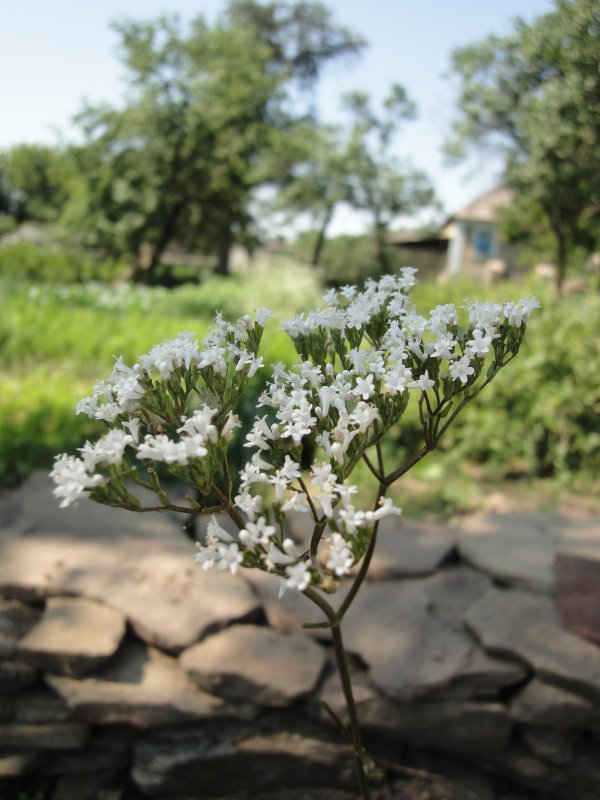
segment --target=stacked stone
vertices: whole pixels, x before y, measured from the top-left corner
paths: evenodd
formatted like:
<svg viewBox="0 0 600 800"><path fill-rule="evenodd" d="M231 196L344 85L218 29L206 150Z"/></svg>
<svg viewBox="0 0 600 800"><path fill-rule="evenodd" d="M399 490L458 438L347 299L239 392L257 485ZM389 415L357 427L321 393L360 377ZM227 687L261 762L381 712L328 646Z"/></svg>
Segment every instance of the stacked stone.
<svg viewBox="0 0 600 800"><path fill-rule="evenodd" d="M343 716L344 706L326 629L301 630L302 623L319 620L316 609L303 596L289 592L278 601L276 580L257 572L241 578L198 570L193 564L193 546L169 515L136 515L90 504L64 512L56 508L45 476L35 476L18 491L0 498L0 798L7 800L39 790L47 800L98 800L224 798L340 798L355 797L348 747L321 703ZM566 800L595 800L600 794L600 647L562 627L553 599L552 551L564 548L565 522L560 536L536 522L534 535L526 533L530 518L510 519L507 533L500 517L475 520L461 532L407 521L384 524L370 576L345 618L346 647L352 654L357 703L369 746L383 772L396 762L450 775L444 796L499 800L545 796ZM571 537L593 549L600 546L600 526L589 520ZM508 557L496 540L514 529L522 533ZM508 776L524 789L504 788ZM507 564L520 547L515 569Z"/></svg>

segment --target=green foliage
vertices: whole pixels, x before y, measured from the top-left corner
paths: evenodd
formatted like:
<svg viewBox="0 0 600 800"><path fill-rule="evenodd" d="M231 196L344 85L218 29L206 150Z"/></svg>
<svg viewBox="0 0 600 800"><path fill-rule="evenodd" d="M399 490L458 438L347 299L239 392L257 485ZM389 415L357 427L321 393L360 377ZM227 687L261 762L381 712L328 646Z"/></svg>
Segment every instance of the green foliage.
<svg viewBox="0 0 600 800"><path fill-rule="evenodd" d="M366 235L361 236L342 235L325 240L320 261L320 273L325 284L329 286L339 286L349 283L359 283L367 279L380 277L382 273L382 267L377 248L372 236ZM293 248L296 255L302 260L309 261L317 234L307 234L300 238ZM405 260L400 257L395 248L387 246L386 251L386 257L392 271L395 271L405 264Z"/></svg>
<svg viewBox="0 0 600 800"><path fill-rule="evenodd" d="M597 220L600 197L600 184L597 177L600 171L600 15L597 0L557 0L555 9L528 24L517 19L512 34L503 38L492 36L482 42L455 50L452 65L460 80L459 115L449 149L454 155L464 155L466 146L487 143L504 150L507 182L517 190L518 214L541 221L554 238L553 254L558 267L558 287L562 285L570 251L579 244L592 248L598 244Z"/></svg>
<svg viewBox="0 0 600 800"><path fill-rule="evenodd" d="M0 247L0 276L39 283L80 283L92 280L110 281L125 275L127 270L123 264L111 259L98 260L82 252L77 252L54 246L39 245L27 242L22 242L17 244Z"/></svg>
<svg viewBox="0 0 600 800"><path fill-rule="evenodd" d="M231 319L265 305L270 305L286 316L300 308L306 308L318 302L318 291L312 273L288 265L284 273L277 262L274 269L258 270L253 274L225 279L213 276L201 286L185 286L171 291L127 284L116 286L101 284L54 286L38 286L0 280L0 293L5 303L0 319L0 367L2 371L2 388L0 392L0 485L13 485L34 470L49 467L56 453L73 450L99 430L87 417L73 414L76 400L89 393L98 376L109 372L115 354L122 354L129 364L158 341L172 337L182 330L192 330L202 337L219 307ZM271 320L262 351L267 362L293 363L294 351L285 334ZM247 425L253 413L252 398L257 398L264 386L267 371L258 372L248 390L251 405L242 409L242 422ZM235 455L241 461L245 454L238 440Z"/></svg>
<svg viewBox="0 0 600 800"><path fill-rule="evenodd" d="M29 220L43 222L54 221L59 217L68 200L76 174L75 166L68 152L42 145L30 144L20 144L0 154L0 211L9 214L19 223Z"/></svg>

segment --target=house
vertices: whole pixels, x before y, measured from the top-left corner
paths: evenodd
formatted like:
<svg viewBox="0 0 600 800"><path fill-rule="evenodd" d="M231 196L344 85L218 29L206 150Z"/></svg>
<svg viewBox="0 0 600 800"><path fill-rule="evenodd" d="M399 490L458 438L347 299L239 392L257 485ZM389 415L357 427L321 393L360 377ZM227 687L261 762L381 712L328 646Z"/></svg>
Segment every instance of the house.
<svg viewBox="0 0 600 800"><path fill-rule="evenodd" d="M462 271L472 274L478 274L487 268L503 273L510 272L514 265L514 248L502 244L499 233L498 209L509 206L513 199L513 191L505 187L498 187L480 196L448 218L442 229L442 237L448 241L446 271L449 276Z"/></svg>
<svg viewBox="0 0 600 800"><path fill-rule="evenodd" d="M460 273L490 277L505 274L515 268L515 248L502 243L499 232L498 209L512 204L513 194L509 188L498 187L477 198L463 208L448 217L437 236L406 234L389 237L390 244L400 249L408 260L423 273L450 276Z"/></svg>

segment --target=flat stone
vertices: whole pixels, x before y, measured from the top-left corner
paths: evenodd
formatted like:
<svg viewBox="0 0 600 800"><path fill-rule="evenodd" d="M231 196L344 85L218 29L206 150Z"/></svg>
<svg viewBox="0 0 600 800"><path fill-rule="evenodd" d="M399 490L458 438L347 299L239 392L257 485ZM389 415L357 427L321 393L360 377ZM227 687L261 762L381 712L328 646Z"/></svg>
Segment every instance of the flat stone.
<svg viewBox="0 0 600 800"><path fill-rule="evenodd" d="M520 732L522 738L534 755L559 766L568 764L573 758L574 747L579 733L573 730L555 730L550 728L534 726L524 726Z"/></svg>
<svg viewBox="0 0 600 800"><path fill-rule="evenodd" d="M15 697L14 706L14 717L16 721L27 723L52 722L62 722L73 718L73 713L59 695L44 686L29 691L20 693Z"/></svg>
<svg viewBox="0 0 600 800"><path fill-rule="evenodd" d="M79 722L49 723L33 724L13 722L0 724L0 748L17 748L41 750L71 750L80 748L86 743L89 733L89 728L85 723Z"/></svg>
<svg viewBox="0 0 600 800"><path fill-rule="evenodd" d="M600 557L594 559L570 553L557 553L555 560L556 594L558 608L562 623L566 627L600 644Z"/></svg>
<svg viewBox="0 0 600 800"><path fill-rule="evenodd" d="M107 667L93 677L79 679L56 676L47 676L48 683L78 715L91 722L103 724L126 723L141 727L195 719L209 719L226 715L227 711L222 701L200 690L179 665L177 660L141 643L132 641L125 644Z"/></svg>
<svg viewBox="0 0 600 800"><path fill-rule="evenodd" d="M460 523L459 550L463 559L508 585L552 595L555 586L554 562L557 551L562 551L600 558L600 521L599 517L579 518L531 512L523 513L514 512L510 513L480 513L468 517Z"/></svg>
<svg viewBox="0 0 600 800"><path fill-rule="evenodd" d="M59 777L55 785L51 796L51 800L96 800L103 797L103 791L111 782L113 776L110 771L104 770L78 775L66 775Z"/></svg>
<svg viewBox="0 0 600 800"><path fill-rule="evenodd" d="M511 700L509 708L511 716L517 721L536 726L545 726L557 729L564 729L585 727L588 722L600 714L600 709L587 699L561 688L534 678Z"/></svg>
<svg viewBox="0 0 600 800"><path fill-rule="evenodd" d="M42 613L41 609L32 607L15 599L0 598L0 659L5 659L11 657L16 653L18 641L37 623Z"/></svg>
<svg viewBox="0 0 600 800"><path fill-rule="evenodd" d="M107 606L86 598L54 597L48 599L43 617L19 642L19 651L26 661L39 668L70 676L88 674L94 671L116 653L125 632L125 618L121 613Z"/></svg>
<svg viewBox="0 0 600 800"><path fill-rule="evenodd" d="M321 641L328 641L332 638L327 628L315 628L305 629L301 627L306 623L312 625L326 621L325 615L313 602L300 592L289 590L280 598L279 593L279 580L276 576L257 569L244 571L244 576L253 586L259 598L270 627L283 634L305 634ZM341 605L351 584L347 581L342 581L337 591L331 595L324 595L326 600L335 607Z"/></svg>
<svg viewBox="0 0 600 800"><path fill-rule="evenodd" d="M37 762L37 757L35 753L10 753L0 752L0 780L4 778L14 778L26 774L32 770Z"/></svg>
<svg viewBox="0 0 600 800"><path fill-rule="evenodd" d="M367 577L371 580L384 580L396 577L410 577L427 575L434 572L452 556L456 546L456 533L447 527L410 520L387 517L380 521L377 542Z"/></svg>
<svg viewBox="0 0 600 800"><path fill-rule="evenodd" d="M4 693L18 691L22 689L31 687L38 682L38 671L30 665L19 659L12 659L5 661L0 661L0 692Z"/></svg>
<svg viewBox="0 0 600 800"><path fill-rule="evenodd" d="M208 633L236 621L247 619L258 611L258 602L250 586L241 578L218 571L203 571L194 564L195 545L181 532L182 517L176 522L171 514L142 514L106 507L85 499L75 508L60 509L52 493L52 484L48 476L36 474L17 491L13 500L21 509L0 535L0 594L27 599L61 595L82 596L108 605L125 616L142 639L165 650L178 652Z"/></svg>
<svg viewBox="0 0 600 800"><path fill-rule="evenodd" d="M411 703L398 703L382 697L360 704L359 717L365 728L419 746L435 747L448 752L470 754L474 752L487 752L504 748L509 740L513 724L503 705L498 703L448 701Z"/></svg>
<svg viewBox="0 0 600 800"><path fill-rule="evenodd" d="M228 628L183 651L179 658L181 664L202 688L231 700L240 700L267 706L286 706L311 692L315 687L326 661L326 654L323 648L307 637L299 635L284 635L265 627L249 625L237 625Z"/></svg>
<svg viewBox="0 0 600 800"><path fill-rule="evenodd" d="M177 797L226 796L237 792L243 795L252 787L252 798L261 792L277 790L280 797L287 797L287 789L334 787L340 788L353 787L354 777L346 745L314 725L295 719L292 732L282 727L278 721L267 716L251 725L241 724L227 725L214 730L206 727L164 728L148 734L136 745L134 765L131 774L133 781L144 794L163 797Z"/></svg>
<svg viewBox="0 0 600 800"><path fill-rule="evenodd" d="M347 614L345 622L345 643L348 650L357 654L369 665L371 678L375 685L387 695L407 702L443 691L456 690L460 696L493 695L501 688L523 679L527 672L520 665L486 657L462 626L461 617L465 609L489 588L489 579L460 566L420 580L388 581L364 586Z"/></svg>
<svg viewBox="0 0 600 800"><path fill-rule="evenodd" d="M490 654L497 654L519 659L532 667L539 677L590 698L596 703L600 703L600 648L568 631L563 630L553 601L548 597L520 590L507 590L489 589L487 593L466 611L464 617L466 623Z"/></svg>

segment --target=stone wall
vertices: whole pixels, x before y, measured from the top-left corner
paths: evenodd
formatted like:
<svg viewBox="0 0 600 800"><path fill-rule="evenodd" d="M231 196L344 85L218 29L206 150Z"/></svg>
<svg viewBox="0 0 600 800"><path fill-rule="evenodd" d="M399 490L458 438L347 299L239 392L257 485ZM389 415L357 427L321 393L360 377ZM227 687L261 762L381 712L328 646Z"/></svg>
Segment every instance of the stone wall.
<svg viewBox="0 0 600 800"><path fill-rule="evenodd" d="M326 630L301 631L301 623L318 619L310 602L291 592L278 601L276 582L253 572L244 579L203 572L193 565L193 545L170 516L136 515L82 503L77 510L58 510L45 477L38 474L17 492L0 497L0 799L40 796L46 800L93 800L229 798L355 798L347 746L321 705L323 700L338 714L344 710ZM562 627L552 594L552 553L583 541L592 550L600 537L596 520L579 525L527 518L499 517L471 521L462 532L405 521L384 527L370 577L346 618L346 646L351 652L359 711L380 775L388 778L380 797L438 796L492 800L551 797L561 800L596 800L600 795L600 647ZM431 785L423 770L444 774L444 794L401 794L413 778ZM511 566L497 539L519 530L520 558Z"/></svg>

